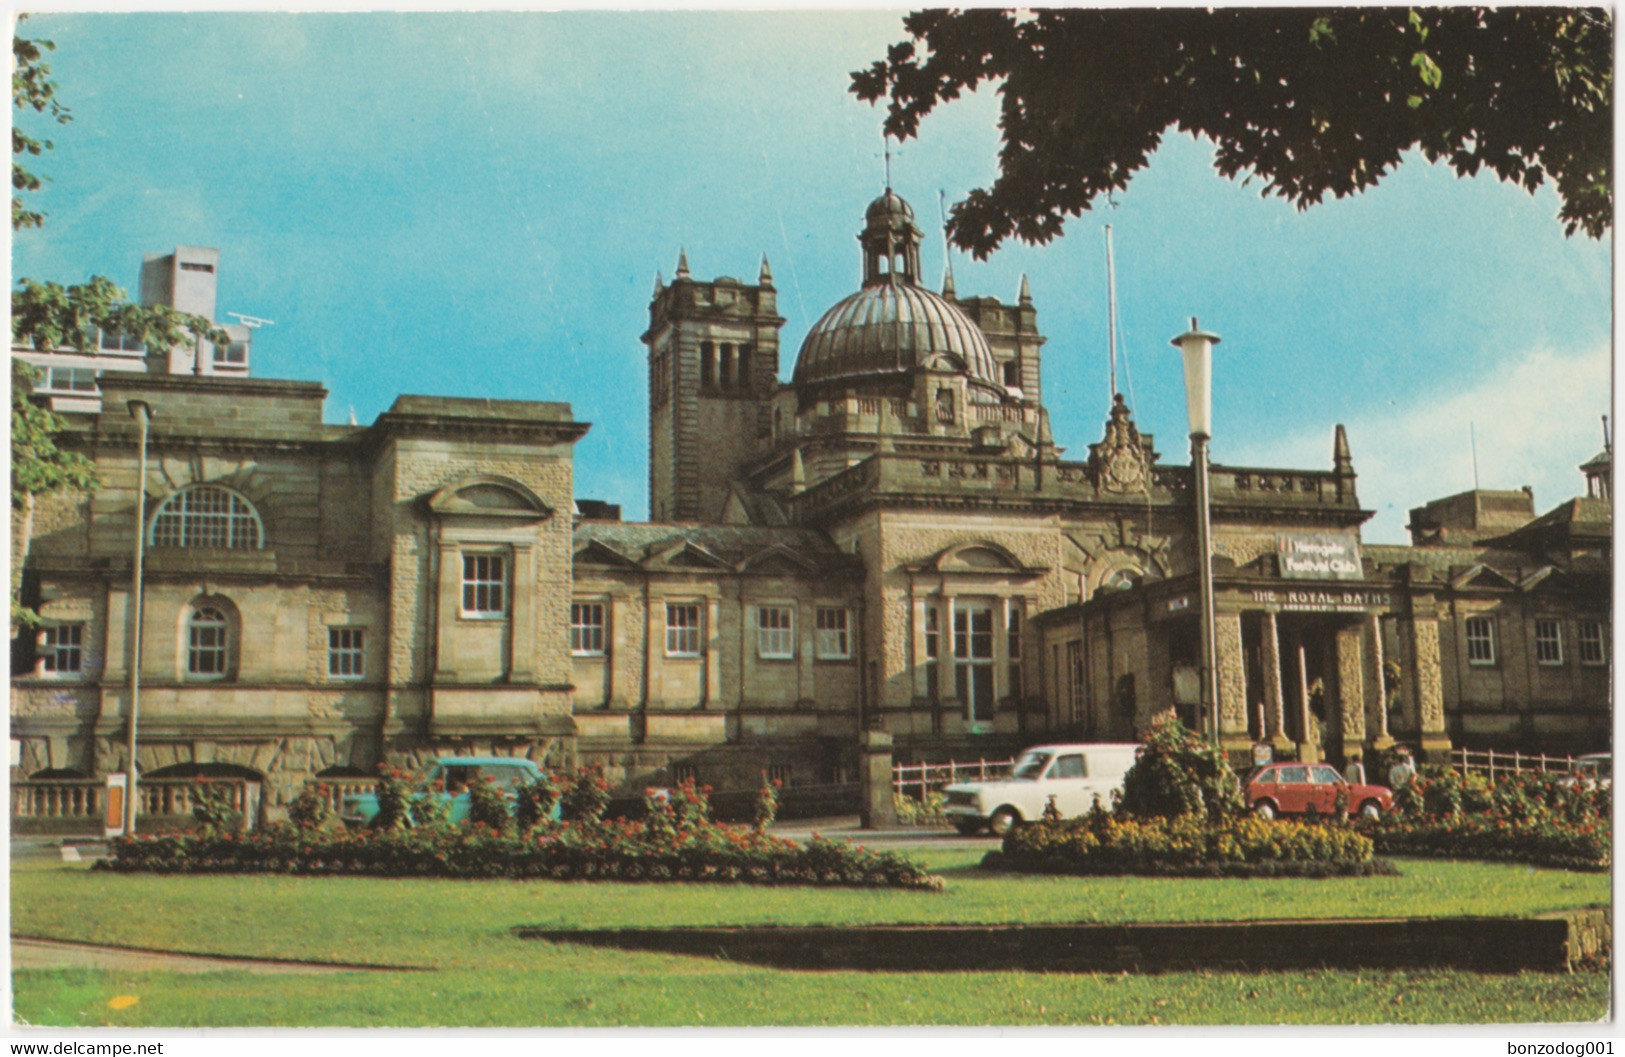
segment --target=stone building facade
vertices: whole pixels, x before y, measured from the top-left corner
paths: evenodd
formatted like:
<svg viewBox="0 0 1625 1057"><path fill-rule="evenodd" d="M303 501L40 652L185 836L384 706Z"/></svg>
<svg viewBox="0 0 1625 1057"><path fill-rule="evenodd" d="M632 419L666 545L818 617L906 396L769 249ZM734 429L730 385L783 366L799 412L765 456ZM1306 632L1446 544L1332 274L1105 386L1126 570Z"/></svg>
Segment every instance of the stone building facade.
<svg viewBox="0 0 1625 1057"><path fill-rule="evenodd" d="M814 324L781 382L780 317L767 261L753 283L696 279L683 259L671 284L656 281L648 322L651 524L621 524L603 503L573 502L572 447L587 431L565 404L404 397L369 427L323 425L316 384L148 373L104 374L101 410L76 416L66 441L95 458L104 482L92 496L52 496L38 509L27 586L49 626L14 668L12 726L20 774L99 775L122 768L130 679L132 546L140 513L147 560L141 630L141 770L149 775L219 767L268 782L273 805L314 774L357 774L454 750L521 754L557 765L595 759L631 789L690 776L723 789L750 786L762 770L797 787L851 782L864 738L883 733L901 758L997 758L1042 739L1132 740L1169 708L1203 730L1192 468L1164 462L1120 395L1104 400L1102 436L1082 458L1062 458L1041 400L1043 336L1026 279L1011 303L920 283L920 230L907 203L889 191L867 208L860 237L862 285ZM1400 740L1437 756L1456 742L1569 750L1607 744L1611 455L1587 464L1593 493L1538 519L1523 493L1458 496L1413 511L1412 546L1365 546L1350 442L1338 426L1322 470L1212 466L1219 739L1240 759L1263 741L1280 753L1350 762ZM153 407L150 473L138 483L132 399Z"/></svg>

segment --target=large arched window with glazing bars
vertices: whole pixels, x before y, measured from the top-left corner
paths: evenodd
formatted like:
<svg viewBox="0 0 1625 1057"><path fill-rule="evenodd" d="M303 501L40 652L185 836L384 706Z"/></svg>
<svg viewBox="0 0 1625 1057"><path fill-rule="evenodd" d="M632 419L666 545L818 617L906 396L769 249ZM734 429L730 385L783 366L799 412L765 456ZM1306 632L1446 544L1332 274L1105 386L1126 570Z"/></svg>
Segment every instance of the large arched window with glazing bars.
<svg viewBox="0 0 1625 1057"><path fill-rule="evenodd" d="M167 498L153 515L148 536L149 545L156 548L259 549L264 545L263 525L259 513L247 499L233 490L221 485L202 484L183 488Z"/></svg>

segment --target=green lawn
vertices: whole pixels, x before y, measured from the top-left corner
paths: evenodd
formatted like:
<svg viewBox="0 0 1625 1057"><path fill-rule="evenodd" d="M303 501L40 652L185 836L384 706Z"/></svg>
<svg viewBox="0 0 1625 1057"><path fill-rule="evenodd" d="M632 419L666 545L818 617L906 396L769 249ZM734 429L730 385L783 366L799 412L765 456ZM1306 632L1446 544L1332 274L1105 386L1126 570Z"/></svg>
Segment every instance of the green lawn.
<svg viewBox="0 0 1625 1057"><path fill-rule="evenodd" d="M791 972L683 956L598 949L515 939L514 926L597 927L673 924L1104 921L1533 913L1609 902L1608 876L1495 864L1404 860L1403 876L1329 880L1079 879L983 874L975 851L921 855L948 879L944 893L675 884L143 876L102 873L71 865L22 865L12 872L12 928L18 934L182 951L434 968L428 973L272 977L235 973L189 975L81 971L19 972L14 975L15 1015L30 1023L148 1025L588 1025L1252 1023L1511 1022L1591 1020L1606 1014L1607 974L1489 976L1458 972L1100 975ZM121 994L140 999L121 1011L107 1004Z"/></svg>

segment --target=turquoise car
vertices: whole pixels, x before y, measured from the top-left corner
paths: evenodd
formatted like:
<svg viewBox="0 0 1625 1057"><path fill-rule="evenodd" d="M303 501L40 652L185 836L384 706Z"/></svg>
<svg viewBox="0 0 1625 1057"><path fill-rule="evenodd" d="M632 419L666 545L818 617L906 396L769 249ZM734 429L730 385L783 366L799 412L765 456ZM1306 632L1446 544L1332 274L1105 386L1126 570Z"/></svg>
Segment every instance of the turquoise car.
<svg viewBox="0 0 1625 1057"><path fill-rule="evenodd" d="M467 789L472 782L489 780L508 800L510 814L514 811L516 789L542 778L542 772L531 760L520 758L485 756L448 756L436 760L413 782L416 788L436 789L440 797L449 804L449 819L454 824L466 823L470 810L470 797ZM353 829L362 829L371 825L379 810L377 796L372 793L360 793L344 797L340 815L345 824ZM555 802L552 814L557 819L559 808Z"/></svg>

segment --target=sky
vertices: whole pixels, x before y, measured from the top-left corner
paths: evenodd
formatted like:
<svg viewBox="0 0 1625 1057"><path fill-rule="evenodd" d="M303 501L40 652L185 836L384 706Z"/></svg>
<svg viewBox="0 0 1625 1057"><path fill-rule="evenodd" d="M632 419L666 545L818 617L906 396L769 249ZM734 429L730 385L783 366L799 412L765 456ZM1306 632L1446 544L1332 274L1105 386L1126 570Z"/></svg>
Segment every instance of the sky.
<svg viewBox="0 0 1625 1057"><path fill-rule="evenodd" d="M656 273L670 280L682 249L696 278L755 278L765 253L779 293L783 379L811 323L861 282L857 235L866 204L884 189L880 111L849 95L849 76L903 37L897 11L286 14L39 14L23 23L23 35L56 41L50 63L73 123L45 131L57 146L34 166L50 182L30 203L48 214L46 227L13 236L12 276L71 283L102 273L134 293L142 257L187 244L220 249L220 309L275 321L256 333L253 374L324 382L329 422L370 421L402 393L567 401L592 430L576 447L576 495L621 503L629 520L648 516L645 326ZM1057 441L1080 459L1102 435L1109 406L1105 224L1113 226L1124 392L1165 463L1188 462L1183 382L1172 338L1194 317L1223 339L1215 353L1213 462L1329 470L1335 423L1347 425L1370 542L1402 542L1409 507L1471 488L1532 488L1538 513L1585 489L1577 466L1600 450L1611 389L1611 245L1561 232L1557 199L1410 159L1373 191L1302 210L1212 172L1212 145L1172 133L1127 190L1077 219L1047 248L1008 243L984 263L953 253L957 293L1013 300L1026 273L1044 334L1044 393ZM893 157L893 183L927 231L923 269L937 286L944 266L938 193L951 203L996 176L997 98L986 89L934 112Z"/></svg>

